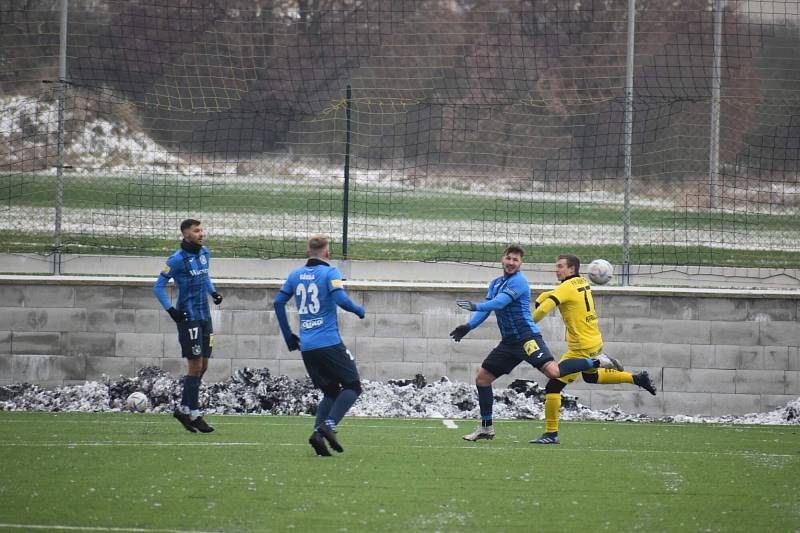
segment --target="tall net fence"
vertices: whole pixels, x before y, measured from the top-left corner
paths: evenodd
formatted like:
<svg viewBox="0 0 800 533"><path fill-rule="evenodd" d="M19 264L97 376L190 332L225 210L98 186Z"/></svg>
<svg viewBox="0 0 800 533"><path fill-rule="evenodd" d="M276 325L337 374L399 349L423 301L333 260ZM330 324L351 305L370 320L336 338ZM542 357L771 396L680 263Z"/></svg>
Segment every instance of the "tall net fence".
<svg viewBox="0 0 800 533"><path fill-rule="evenodd" d="M544 0L511 2L471 0L5 0L0 7L0 244L6 252L163 254L174 249L181 219L202 219L216 254L272 258L302 256L308 234L331 235L335 252L353 259L495 261L506 243L525 244L533 261L549 262L562 251L634 264L651 271L725 265L789 270L800 268L800 9L798 0L636 2L634 55L627 54L628 2ZM59 74L62 5L67 4L65 76ZM632 59L632 99L626 97L627 58Z"/></svg>

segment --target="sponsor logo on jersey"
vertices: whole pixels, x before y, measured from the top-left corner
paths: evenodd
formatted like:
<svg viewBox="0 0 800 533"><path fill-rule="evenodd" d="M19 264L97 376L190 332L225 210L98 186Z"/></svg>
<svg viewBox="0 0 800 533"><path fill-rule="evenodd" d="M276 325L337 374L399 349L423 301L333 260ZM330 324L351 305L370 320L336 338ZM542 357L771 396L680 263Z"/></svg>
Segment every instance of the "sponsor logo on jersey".
<svg viewBox="0 0 800 533"><path fill-rule="evenodd" d="M301 327L306 330L312 329L321 326L325 320L322 318L317 318L315 319L305 320L301 322Z"/></svg>
<svg viewBox="0 0 800 533"><path fill-rule="evenodd" d="M189 272L191 276L197 276L201 275L208 274L208 268L203 268L205 269L190 269Z"/></svg>
<svg viewBox="0 0 800 533"><path fill-rule="evenodd" d="M343 288L343 281L339 279L334 279L330 281L333 288Z"/></svg>
<svg viewBox="0 0 800 533"><path fill-rule="evenodd" d="M585 320L588 324L588 322L592 322L597 320L597 315L593 313L585 316Z"/></svg>
<svg viewBox="0 0 800 533"><path fill-rule="evenodd" d="M304 280L313 280L315 279L315 275L313 274L302 273L299 275L299 279Z"/></svg>

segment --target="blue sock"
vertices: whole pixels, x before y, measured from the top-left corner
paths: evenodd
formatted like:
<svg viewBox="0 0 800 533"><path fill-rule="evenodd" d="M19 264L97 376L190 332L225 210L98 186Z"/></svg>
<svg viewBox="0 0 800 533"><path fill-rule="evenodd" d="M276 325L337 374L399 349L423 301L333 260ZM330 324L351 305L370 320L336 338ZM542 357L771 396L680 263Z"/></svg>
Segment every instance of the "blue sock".
<svg viewBox="0 0 800 533"><path fill-rule="evenodd" d="M188 407L189 406L189 402L187 393L188 389L187 384L187 379L191 376L185 375L182 380L182 391L180 405Z"/></svg>
<svg viewBox="0 0 800 533"><path fill-rule="evenodd" d="M328 426L331 430L335 432L336 430L336 422L331 418L329 418L324 421L324 424Z"/></svg>
<svg viewBox="0 0 800 533"><path fill-rule="evenodd" d="M328 395L324 395L322 399L318 405L314 426L316 428L327 419L335 400L335 397Z"/></svg>
<svg viewBox="0 0 800 533"><path fill-rule="evenodd" d="M338 424L355 402L359 395L355 390L344 388L339 394L334 401L327 418L332 420L337 424Z"/></svg>
<svg viewBox="0 0 800 533"><path fill-rule="evenodd" d="M558 364L561 377L570 374L575 373L594 368L594 360L590 358L576 358L572 359L568 359Z"/></svg>
<svg viewBox="0 0 800 533"><path fill-rule="evenodd" d="M193 376L187 375L184 379L184 390L188 407L192 410L199 410L199 391L201 380L200 376Z"/></svg>
<svg viewBox="0 0 800 533"><path fill-rule="evenodd" d="M483 387L476 385L478 395L479 405L482 422L482 426L492 426L493 408L493 391L491 385Z"/></svg>

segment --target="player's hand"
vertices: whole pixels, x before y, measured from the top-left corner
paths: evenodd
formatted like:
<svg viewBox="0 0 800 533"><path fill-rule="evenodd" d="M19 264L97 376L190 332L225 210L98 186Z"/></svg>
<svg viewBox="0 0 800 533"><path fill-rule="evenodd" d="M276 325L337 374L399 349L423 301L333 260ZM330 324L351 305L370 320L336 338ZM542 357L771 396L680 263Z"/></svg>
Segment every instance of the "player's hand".
<svg viewBox="0 0 800 533"><path fill-rule="evenodd" d="M289 352L294 351L299 349L300 345L299 346L300 340L299 338L296 334L292 333L289 340L287 341L287 345Z"/></svg>
<svg viewBox="0 0 800 533"><path fill-rule="evenodd" d="M186 312L182 310L179 310L171 306L167 311L170 316L176 323L180 323L187 320L188 316Z"/></svg>
<svg viewBox="0 0 800 533"><path fill-rule="evenodd" d="M223 300L223 296L217 292L213 292L212 291L211 296L215 305L219 305L221 304Z"/></svg>
<svg viewBox="0 0 800 533"><path fill-rule="evenodd" d="M471 329L468 324L463 324L458 326L452 331L448 334L452 337L455 342L460 342L461 339L468 334Z"/></svg>
<svg viewBox="0 0 800 533"><path fill-rule="evenodd" d="M360 307L357 313L356 313L360 320L365 318L365 309L362 307Z"/></svg>
<svg viewBox="0 0 800 533"><path fill-rule="evenodd" d="M470 311L476 311L476 304L470 301L466 300L456 300L456 305L461 308Z"/></svg>

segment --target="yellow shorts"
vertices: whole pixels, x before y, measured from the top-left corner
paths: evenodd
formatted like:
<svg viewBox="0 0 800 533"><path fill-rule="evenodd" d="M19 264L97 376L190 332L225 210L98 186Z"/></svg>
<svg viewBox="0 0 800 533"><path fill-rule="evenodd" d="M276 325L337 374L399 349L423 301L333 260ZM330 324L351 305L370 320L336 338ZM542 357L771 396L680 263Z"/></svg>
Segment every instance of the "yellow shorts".
<svg viewBox="0 0 800 533"><path fill-rule="evenodd" d="M594 357L603 352L602 351L603 345L601 344L589 349L569 350L563 354L559 360L559 363L568 359ZM566 384L571 383L577 379L582 372L577 372L556 378ZM597 368L585 370L584 373L597 373Z"/></svg>

